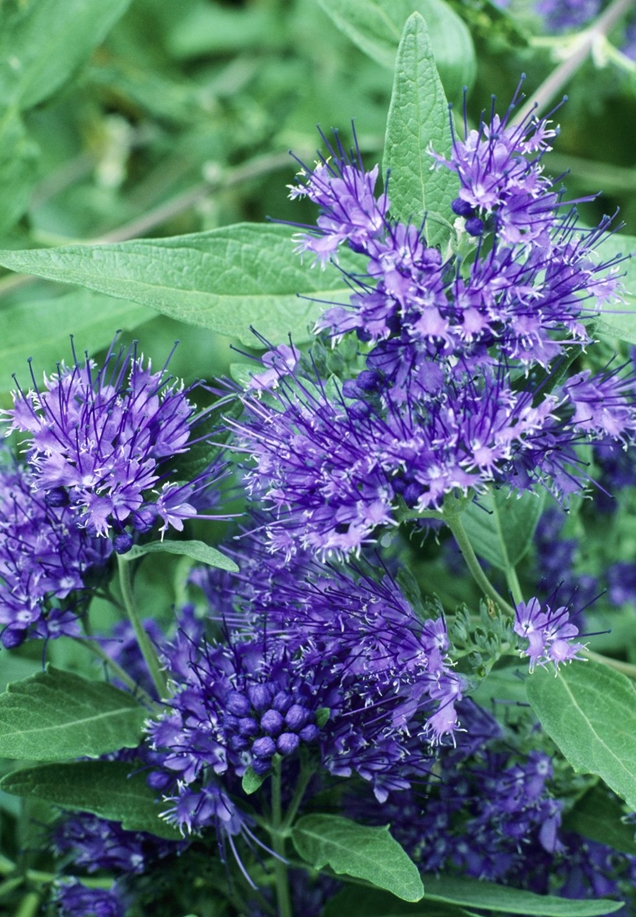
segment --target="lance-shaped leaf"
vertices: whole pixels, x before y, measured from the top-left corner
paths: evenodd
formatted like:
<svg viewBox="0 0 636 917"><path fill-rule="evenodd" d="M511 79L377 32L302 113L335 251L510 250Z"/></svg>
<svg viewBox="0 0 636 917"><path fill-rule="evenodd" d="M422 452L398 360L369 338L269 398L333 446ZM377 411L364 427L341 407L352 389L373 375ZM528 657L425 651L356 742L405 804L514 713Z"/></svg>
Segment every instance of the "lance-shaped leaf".
<svg viewBox="0 0 636 917"><path fill-rule="evenodd" d="M120 822L125 829L133 831L147 831L164 838L179 839L180 833L161 819L160 814L165 805L160 802L147 784L145 773L136 771L135 763L116 761L89 761L63 764L52 764L15 771L4 777L0 782L0 788L12 794L42 799L52 804L73 810L90 812L103 818Z"/></svg>
<svg viewBox="0 0 636 917"><path fill-rule="evenodd" d="M427 26L421 15L414 13L407 20L398 51L393 90L388 117L385 142L384 171L390 171L388 191L392 216L403 222L419 224L427 217L426 234L430 244L446 241L449 235L450 203L457 197L459 185L457 175L448 169L433 169L434 162L428 150L431 143L437 153L448 156L451 150L451 139L447 101L436 67Z"/></svg>
<svg viewBox="0 0 636 917"><path fill-rule="evenodd" d="M308 815L299 819L292 832L293 844L301 857L318 870L327 865L335 872L366 880L376 886L390 891L399 898L408 901L417 901L423 896L424 890L417 868L397 841L392 838L387 827L381 828L371 828L335 815Z"/></svg>
<svg viewBox="0 0 636 917"><path fill-rule="evenodd" d="M537 494L526 492L517 495L508 488L503 487L479 496L475 502L468 505L462 514L462 523L474 549L484 559L504 571L513 567L523 558L532 543L535 530L542 513L545 501L546 492L542 490Z"/></svg>
<svg viewBox="0 0 636 917"><path fill-rule="evenodd" d="M348 887L331 899L324 911L324 917L435 917L462 917L472 913L468 908L512 914L533 915L537 917L599 917L617 910L623 906L622 902L603 899L592 901L571 900L554 896L537 894L480 880L468 880L456 877L423 875L427 895L417 904L407 904L384 892L376 890Z"/></svg>
<svg viewBox="0 0 636 917"><path fill-rule="evenodd" d="M293 229L281 225L238 224L218 230L162 239L148 239L105 245L74 245L49 249L0 251L0 264L12 270L32 274L56 281L75 284L150 307L175 319L235 337L248 346L260 346L249 326L274 343L285 341L291 335L296 342L309 339L308 330L327 303L348 302L351 292L341 271L329 263L324 270L308 268L294 252ZM360 258L344 249L339 256L343 271L360 270Z"/></svg>
<svg viewBox="0 0 636 917"><path fill-rule="evenodd" d="M557 675L549 669L540 669L527 679L527 696L544 729L554 741L576 772L598 774L612 790L626 800L632 810L636 810L636 687L627 677L603 664L587 661L559 667Z"/></svg>
<svg viewBox="0 0 636 917"><path fill-rule="evenodd" d="M97 756L126 748L136 747L139 743L143 724L149 713L133 696L103 682L90 681L77 675L50 667L46 670L19 682L9 685L6 692L0 696L0 757L46 761L84 756Z"/></svg>
<svg viewBox="0 0 636 917"><path fill-rule="evenodd" d="M167 540L155 542L140 546L133 546L130 551L122 556L124 560L133 560L151 553L169 553L177 555L186 556L199 563L232 572L237 572L239 568L235 562L216 549L198 540L173 541Z"/></svg>
<svg viewBox="0 0 636 917"><path fill-rule="evenodd" d="M440 875L424 875L426 887L426 900L428 900L498 912L546 917L594 917L615 911L622 907L624 903L606 899L587 901L574 900L548 895L540 895L527 891L499 885L481 880L469 879Z"/></svg>

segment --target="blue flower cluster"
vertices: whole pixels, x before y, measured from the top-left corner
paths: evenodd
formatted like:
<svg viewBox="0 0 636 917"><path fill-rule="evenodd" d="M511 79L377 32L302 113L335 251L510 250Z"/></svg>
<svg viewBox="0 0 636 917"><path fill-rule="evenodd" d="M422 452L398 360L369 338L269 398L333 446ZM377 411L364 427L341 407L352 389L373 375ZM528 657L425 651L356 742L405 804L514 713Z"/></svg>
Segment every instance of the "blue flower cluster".
<svg viewBox="0 0 636 917"><path fill-rule="evenodd" d="M559 497L581 489L587 476L576 447L585 442L624 444L633 441L636 425L633 369L609 366L594 375L587 368L560 382L550 378L591 340L584 322L621 296L616 264L595 259L594 249L608 226L606 220L595 230L578 229L574 210L543 172L542 157L554 132L547 121L531 117L514 125L511 106L503 119L494 113L461 140L455 137L449 158L431 151L432 165L458 174L460 195L448 205L456 215L457 253L446 258L426 241L425 229L392 221L387 191L375 196L378 168L369 172L337 142L313 170L305 169L291 196L305 196L320 206L318 229L300 235L298 249L323 263L345 244L366 260L366 273L347 276L354 291L350 303L325 310L316 327L336 340L355 331L366 364L353 379L326 381L293 348L271 350L244 397L244 419L234 422L238 448L253 461L245 473L248 490L267 505L272 517L267 526L271 548L290 555L305 548L323 558L353 555L375 539L379 528L398 524L407 514L425 516L441 512L447 495L475 495L491 484L506 484L518 490L547 487Z"/></svg>
<svg viewBox="0 0 636 917"><path fill-rule="evenodd" d="M119 350L114 342L100 369L91 360L65 367L28 392L19 389L14 395L14 407L3 412L6 434L19 433L24 460L18 461L6 447L3 451L0 469L0 620L3 646L14 648L28 636L47 638L80 634L78 619L96 586L108 579L107 566L113 552L125 553L161 519L161 534L171 527L181 532L184 520L201 514L196 497L219 479L219 468L212 465L186 484L174 481L176 456L189 450L198 440L192 433L202 417L188 399L186 390L175 385L164 369L153 374L134 348Z"/></svg>
<svg viewBox="0 0 636 917"><path fill-rule="evenodd" d="M390 576L379 583L361 572L321 569L305 557L290 570L278 565L256 544L251 562L244 557L242 575L234 581L235 610L232 620L222 617L224 638L192 645L188 668L174 674L175 692L166 715L148 725L155 768L148 781L174 803L166 817L187 832L210 825L213 814L203 804L210 784L216 786L220 777L243 777L250 767L256 775L267 776L275 762L296 756L304 749L318 756L325 771L340 778L356 774L371 783L377 799L385 800L391 790L409 786L411 777L421 773L435 745L453 734L459 726L456 704L462 697L463 679L453 672L447 653L449 645L444 618L420 621ZM213 574L206 585L214 618L218 583ZM165 653L168 666L175 643Z"/></svg>

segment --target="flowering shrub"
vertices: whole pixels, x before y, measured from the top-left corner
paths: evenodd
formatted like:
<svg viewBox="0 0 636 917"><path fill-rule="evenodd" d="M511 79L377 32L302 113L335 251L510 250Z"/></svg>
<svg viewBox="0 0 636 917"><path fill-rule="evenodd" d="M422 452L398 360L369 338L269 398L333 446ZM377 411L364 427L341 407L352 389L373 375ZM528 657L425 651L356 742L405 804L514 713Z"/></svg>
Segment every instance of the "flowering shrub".
<svg viewBox="0 0 636 917"><path fill-rule="evenodd" d="M631 73L632 2L319 1L314 10L362 49L355 65L392 68L383 162L363 123L324 134L315 164L301 147L293 156L299 170L275 223L244 223L161 238L131 238L182 213L202 194L212 200L280 165L276 157L232 167L260 123L240 84L261 41L280 57L283 4L195 5L181 17L165 0L139 0L83 73L88 86L115 80L108 104L148 107L157 123L130 137L120 121L107 122L132 151L149 143L155 156L169 125L189 123L198 105L201 117L180 148L195 158L210 117L228 120L227 174L207 162L204 185L98 241L48 247L45 186L29 198L34 141L62 111L45 106L128 6L38 0L0 10L0 34L11 51L0 134L16 152L15 172L0 162L7 203L0 263L23 277L0 279L10 296L6 352L21 354L20 335L29 329L30 378L15 364L0 418L5 434L0 466L0 659L7 671L0 703L2 839L0 897L12 917L176 917L319 917L484 912L573 917L636 912L636 730L635 655L636 361L634 240L582 182L580 155L569 178L558 165L559 92L590 55L618 76ZM117 55L142 50L151 10L172 62L244 52L222 72L196 66L177 89L165 73L149 84ZM118 328L145 324L148 307L182 322L186 342L162 364L154 354L171 328L146 327L155 364ZM39 300L26 301L18 288L36 278L80 284L85 290L43 300L48 311L38 328ZM487 110L480 103L500 49L536 74L502 81ZM99 166L101 190L124 186L121 149L114 141ZM314 37L300 37L309 5L298 0L289 54L310 53ZM237 356L212 359L202 327L234 339ZM58 33L73 38L69 69L43 54ZM292 103L271 76L261 75L281 112ZM571 56L553 67L540 57L545 46ZM156 179L147 178L130 198L143 200ZM67 348L68 314L79 327Z"/></svg>

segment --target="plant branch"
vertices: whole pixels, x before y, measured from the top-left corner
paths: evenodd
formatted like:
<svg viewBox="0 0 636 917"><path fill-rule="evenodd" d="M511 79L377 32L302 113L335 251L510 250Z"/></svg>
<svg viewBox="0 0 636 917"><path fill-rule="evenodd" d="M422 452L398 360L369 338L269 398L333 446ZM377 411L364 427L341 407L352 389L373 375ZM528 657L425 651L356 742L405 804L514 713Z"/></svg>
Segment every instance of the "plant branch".
<svg viewBox="0 0 636 917"><path fill-rule="evenodd" d="M156 708L156 703L144 689L139 686L117 662L109 656L109 655L97 641L80 637L73 637L74 641L87 649L99 658L103 660L121 682L122 681L137 698L146 705L152 708Z"/></svg>
<svg viewBox="0 0 636 917"><path fill-rule="evenodd" d="M451 531L473 578L484 594L490 598L503 610L513 617L515 613L514 608L504 599L492 585L483 571L464 528L459 513L444 515L444 521Z"/></svg>
<svg viewBox="0 0 636 917"><path fill-rule="evenodd" d="M202 201L213 192L236 186L248 181L282 169L290 163L289 153L273 153L255 158L224 172L220 170L205 181L199 183L164 202L136 219L100 236L83 240L67 240L76 244L94 244L123 242L140 236L159 226ZM36 276L25 274L12 274L0 280L0 296L5 295L13 290L40 279Z"/></svg>
<svg viewBox="0 0 636 917"><path fill-rule="evenodd" d="M581 32L575 41L568 57L559 64L516 114L511 123L518 124L534 111L539 114L550 105L585 61L609 32L632 7L634 0L615 0L590 27Z"/></svg>
<svg viewBox="0 0 636 917"><path fill-rule="evenodd" d="M276 855L274 862L279 917L293 917L288 879L287 862L285 858L285 838L281 829L283 824L281 798L281 764L279 760L274 764L271 779L271 800L272 816L271 833L273 850Z"/></svg>
<svg viewBox="0 0 636 917"><path fill-rule="evenodd" d="M166 677L161 667L155 647L147 633L139 616L135 604L131 578L130 563L123 555L117 555L120 586L125 609L134 630L137 641L160 699L164 698L169 694Z"/></svg>

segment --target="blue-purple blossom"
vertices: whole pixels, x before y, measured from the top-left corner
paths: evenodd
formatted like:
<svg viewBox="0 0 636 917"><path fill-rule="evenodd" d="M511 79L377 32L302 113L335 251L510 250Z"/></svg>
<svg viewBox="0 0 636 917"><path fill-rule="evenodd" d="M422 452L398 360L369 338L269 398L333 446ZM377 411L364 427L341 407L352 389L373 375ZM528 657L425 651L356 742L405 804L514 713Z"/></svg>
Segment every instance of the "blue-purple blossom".
<svg viewBox="0 0 636 917"><path fill-rule="evenodd" d="M306 195L321 208L317 230L299 236L298 251L313 253L319 263L336 256L342 243L368 258L366 273L349 277L353 292L350 304L326 310L316 325L337 337L354 330L365 341L400 340L402 352L415 351L421 361L460 353L465 357L497 342L506 358L545 365L564 351L568 336L582 344L590 339L580 319L595 314L604 303L617 297L618 285L610 264L597 263L592 253L607 223L592 231L577 230L575 215L543 173L541 159L555 133L547 121L530 118L516 126L508 124L515 100L502 120L494 113L462 141L455 137L449 159L430 151L437 165L458 172L461 185L460 196L447 206L463 219L459 231L473 227L473 234L494 233L494 243L488 246L477 245L473 253L462 262L454 258L444 261L438 249L427 245L425 228L392 222L387 192L373 196L379 170L364 172L358 155L346 153L339 140L313 171L304 167L292 197Z"/></svg>
<svg viewBox="0 0 636 917"><path fill-rule="evenodd" d="M75 878L65 878L57 881L54 887L53 900L59 909L60 917L125 917L125 906L116 884L110 889L88 887Z"/></svg>
<svg viewBox="0 0 636 917"><path fill-rule="evenodd" d="M526 602L521 602L516 605L514 632L528 641L528 645L520 651L530 659L530 673L538 665L553 663L556 669L560 663L581 658L578 654L585 648L584 644L573 642L579 634L578 627L572 623L569 609L566 605L554 609L548 604L541 604L537 598L533 598Z"/></svg>
<svg viewBox="0 0 636 917"><path fill-rule="evenodd" d="M4 455L0 470L0 624L2 628L1 640L5 647L15 647L31 636L48 639L64 635L77 635L80 631L77 617L84 609L93 587L103 573L113 547L109 541L91 536L87 531L76 526L73 511L67 506L57 506L47 501L30 469Z"/></svg>
<svg viewBox="0 0 636 917"><path fill-rule="evenodd" d="M131 547L134 535L148 532L161 519L161 533L171 527L181 531L185 520L198 514L192 498L212 481L210 471L186 485L173 480L175 457L188 450L195 440L191 434L200 417L188 397L189 391L176 384L164 369L154 373L134 348L117 350L113 344L101 369L87 358L84 364L61 365L57 373L45 378L43 385L25 393L21 388L14 395L14 407L4 413L9 421L8 430L26 434L24 445L35 488L49 505L69 508L77 524L92 535L112 537L116 551L123 552Z"/></svg>
<svg viewBox="0 0 636 917"><path fill-rule="evenodd" d="M536 4L536 10L544 19L546 30L553 32L560 32L581 27L585 25L598 14L601 6L601 0L539 0Z"/></svg>
<svg viewBox="0 0 636 917"><path fill-rule="evenodd" d="M251 563L259 579L265 566L269 573L260 590L248 583L248 602L242 602L240 578L235 585L236 609L231 624L223 618L224 639L192 647L189 669L177 682L169 712L149 727L156 762L162 765L149 778L153 786L187 806L189 797L198 800L211 779L241 777L247 769L266 776L275 760L293 759L301 746L314 746L328 772L341 777L357 775L371 782L377 798L386 798L389 792L409 785L410 775L419 771L432 746L452 738L459 725L456 704L462 697L463 680L453 672L448 655L449 645L444 619L420 621L390 578L378 584L365 576L325 570L298 560L289 572L275 565L257 544ZM200 827L200 809L195 807L194 827ZM243 564L243 578L250 581Z"/></svg>
<svg viewBox="0 0 636 917"><path fill-rule="evenodd" d="M52 834L52 847L55 854L61 857L71 854L74 866L83 867L89 874L99 870L113 871L124 876L140 875L158 860L175 851L180 845L145 832L131 831L122 828L120 823L104 819L91 814L79 812L65 816L54 828Z"/></svg>
<svg viewBox="0 0 636 917"><path fill-rule="evenodd" d="M253 459L244 476L249 493L264 504L271 516L266 526L272 550L283 550L289 557L298 549L308 549L322 557L355 554L375 538L379 528L398 524L406 508L416 512L440 511L447 494L481 492L490 483L508 484L517 489L531 489L540 482L558 496L582 489L580 479L587 480L574 447L585 441L632 440L636 429L633 377L607 371L592 378L586 370L547 394L529 378L512 381L506 365L474 371L461 361L456 361L442 386L436 384L427 395L420 391L419 396L393 385L381 394L380 365L386 370L387 360L339 388L299 369L282 377L265 399L248 391L242 398L246 413L240 421L228 420L237 432L235 448Z"/></svg>
<svg viewBox="0 0 636 917"><path fill-rule="evenodd" d="M600 594L599 580L593 575L577 571L576 559L579 549L579 539L575 537L564 537L562 530L568 517L561 507L552 505L544 512L538 524L534 538L536 557L536 571L542 594L549 595L558 592L575 597L577 604L582 608L586 607Z"/></svg>

